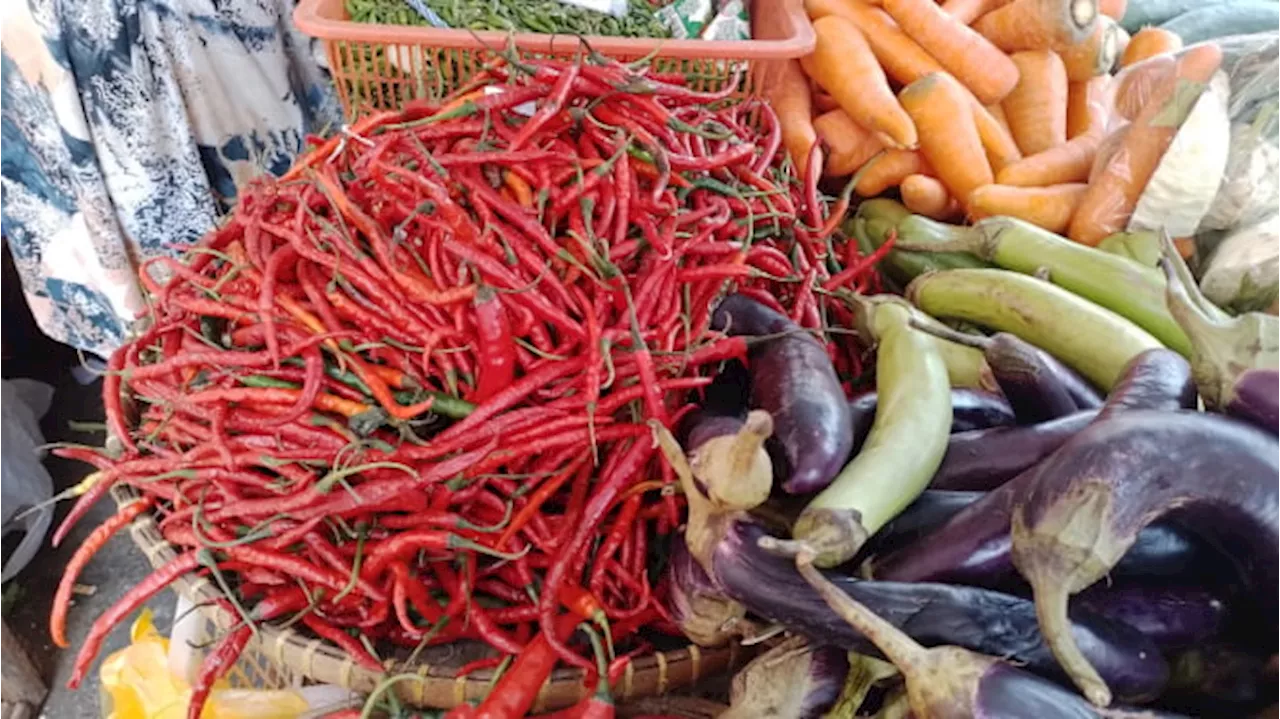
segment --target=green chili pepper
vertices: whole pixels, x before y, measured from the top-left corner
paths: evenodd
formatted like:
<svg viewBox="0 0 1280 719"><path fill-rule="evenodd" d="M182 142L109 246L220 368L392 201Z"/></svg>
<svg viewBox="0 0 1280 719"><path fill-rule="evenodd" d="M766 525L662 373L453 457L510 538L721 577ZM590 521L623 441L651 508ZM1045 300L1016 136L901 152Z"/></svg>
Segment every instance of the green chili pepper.
<svg viewBox="0 0 1280 719"><path fill-rule="evenodd" d="M451 28L457 29L536 32L552 34L669 38L672 32L659 20L654 3L638 0L630 2L627 14L621 18L587 9L566 5L558 0L471 0L465 3L454 0L423 0L424 4ZM354 22L426 26L428 22L402 0L346 0L346 10Z"/></svg>

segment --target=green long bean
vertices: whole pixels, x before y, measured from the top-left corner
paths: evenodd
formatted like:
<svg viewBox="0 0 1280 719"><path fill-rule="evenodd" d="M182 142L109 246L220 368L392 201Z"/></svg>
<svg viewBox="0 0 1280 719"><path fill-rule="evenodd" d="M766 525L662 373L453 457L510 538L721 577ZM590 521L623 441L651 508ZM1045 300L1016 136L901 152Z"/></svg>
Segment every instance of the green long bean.
<svg viewBox="0 0 1280 719"><path fill-rule="evenodd" d="M661 38L670 38L671 32L659 19L655 5L647 0L630 0L627 14L621 18L553 0L422 0L423 4L432 11L451 28L461 29L558 34ZM349 16L354 22L425 26L429 23L403 0L347 0L346 5Z"/></svg>

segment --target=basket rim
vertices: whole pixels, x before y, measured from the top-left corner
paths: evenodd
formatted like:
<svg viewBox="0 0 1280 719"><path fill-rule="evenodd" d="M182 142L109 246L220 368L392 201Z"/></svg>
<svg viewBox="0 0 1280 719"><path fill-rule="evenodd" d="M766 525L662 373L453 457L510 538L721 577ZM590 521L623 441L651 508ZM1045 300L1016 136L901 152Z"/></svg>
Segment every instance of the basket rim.
<svg viewBox="0 0 1280 719"><path fill-rule="evenodd" d="M327 41L350 41L380 44L402 44L466 50L490 50L506 47L510 41L520 51L568 56L580 48L584 42L603 54L624 57L641 57L654 52L656 57L682 59L745 60L774 60L798 58L811 53L817 41L800 0L754 0L758 2L781 2L786 5L779 26L768 29L777 38L730 41L679 39L628 38L593 35L584 36L537 33L515 33L364 23L347 20L343 0L299 0L293 14L294 23L303 33Z"/></svg>
<svg viewBox="0 0 1280 719"><path fill-rule="evenodd" d="M442 666L419 661L418 666L395 666L387 659L384 673L374 673L351 660L336 646L323 639L306 637L293 629L263 624L250 644L294 676L367 694L393 672L415 674L423 678L421 682L397 684L396 690L402 700L425 707L448 708L487 695L495 670L483 668L462 677ZM737 666L755 651L734 641L722 647L707 648L691 643L683 649L646 654L629 663L613 690L620 701L659 694L681 686L696 684L700 678ZM561 666L542 684L532 711L538 712L565 707L587 697L583 669ZM215 585L205 577L188 574L181 576L171 585L220 629L231 628L238 620L215 603L221 595ZM129 525L130 537L155 569L177 557L179 551L162 536L153 512L144 512ZM110 490L118 507L135 501L141 496L134 487L119 484ZM657 674L657 692L635 691L636 679ZM688 679L671 681L669 667L687 662L692 666Z"/></svg>

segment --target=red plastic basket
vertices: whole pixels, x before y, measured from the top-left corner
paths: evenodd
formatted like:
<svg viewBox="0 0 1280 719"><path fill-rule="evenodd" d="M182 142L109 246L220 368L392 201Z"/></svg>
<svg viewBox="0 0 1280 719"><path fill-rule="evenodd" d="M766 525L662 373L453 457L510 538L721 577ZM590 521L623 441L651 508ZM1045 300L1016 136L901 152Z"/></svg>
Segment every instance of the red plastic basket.
<svg viewBox="0 0 1280 719"><path fill-rule="evenodd" d="M437 99L460 87L497 51L513 46L526 55L572 57L585 41L593 50L622 61L652 56L657 70L687 74L696 89L717 90L740 70L743 78L739 91L743 95L759 95L764 88L763 70L768 61L802 57L812 51L815 40L801 0L753 0L752 6L778 2L784 6L776 20L756 30L756 36L770 38L741 41L715 41L556 35L530 33L514 34L351 22L345 9L344 0L300 0L293 17L298 29L323 41L338 94L349 118L375 110L396 109L409 100L422 98Z"/></svg>

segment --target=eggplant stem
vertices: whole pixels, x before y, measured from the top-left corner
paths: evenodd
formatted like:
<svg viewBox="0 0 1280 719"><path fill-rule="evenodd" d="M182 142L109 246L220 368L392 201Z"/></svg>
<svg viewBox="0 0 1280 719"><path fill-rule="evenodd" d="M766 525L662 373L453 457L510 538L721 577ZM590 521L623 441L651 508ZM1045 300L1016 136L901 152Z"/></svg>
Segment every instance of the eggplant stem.
<svg viewBox="0 0 1280 719"><path fill-rule="evenodd" d="M1223 312L1204 296L1189 268L1179 253L1170 235L1165 229L1159 232L1163 258L1160 263L1166 277L1170 309L1177 319L1178 314L1174 308L1172 298L1176 288L1181 290L1179 300L1187 305L1189 309L1194 310L1205 324L1220 327L1225 317Z"/></svg>
<svg viewBox="0 0 1280 719"><path fill-rule="evenodd" d="M735 435L730 451L732 474L736 476L743 476L749 471L764 443L773 434L773 421L771 416L768 412L761 410L754 410L749 413L743 428Z"/></svg>
<svg viewBox="0 0 1280 719"><path fill-rule="evenodd" d="M770 536L760 537L756 545L766 552L775 556L792 559L796 559L803 554L812 553L812 549L807 542L796 540L785 540Z"/></svg>
<svg viewBox="0 0 1280 719"><path fill-rule="evenodd" d="M1109 706L1112 697L1108 686L1079 648L1072 633L1068 613L1070 592L1068 586L1060 580L1045 579L1037 577L1026 577L1032 588L1036 611L1042 635L1063 669L1090 702L1099 707Z"/></svg>
<svg viewBox="0 0 1280 719"><path fill-rule="evenodd" d="M814 588L833 611L880 650L907 677L926 662L928 651L899 629L851 597L828 579L813 563L815 556L812 552L802 551L796 558L796 568L808 583Z"/></svg>
<svg viewBox="0 0 1280 719"><path fill-rule="evenodd" d="M964 346L986 351L992 345L992 340L987 337L963 333L945 326L928 324L913 316L908 321L912 328L943 340Z"/></svg>

